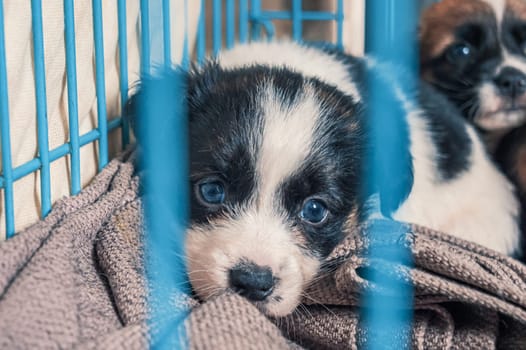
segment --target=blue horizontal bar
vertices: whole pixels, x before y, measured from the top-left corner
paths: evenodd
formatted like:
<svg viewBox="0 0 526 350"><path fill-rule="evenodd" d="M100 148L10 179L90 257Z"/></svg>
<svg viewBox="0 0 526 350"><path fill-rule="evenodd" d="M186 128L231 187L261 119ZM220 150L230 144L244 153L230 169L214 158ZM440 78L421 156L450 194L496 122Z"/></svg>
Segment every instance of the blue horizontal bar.
<svg viewBox="0 0 526 350"><path fill-rule="evenodd" d="M13 177L14 181L18 180L27 175L40 169L42 165L40 158L35 158L13 169ZM49 158L50 162L55 161L71 153L73 147L68 143L57 147L49 152ZM91 130L91 131L79 137L79 141L80 147L84 146L95 141L100 138L100 132L97 130Z"/></svg>
<svg viewBox="0 0 526 350"><path fill-rule="evenodd" d="M117 128L124 124L125 120L123 118L119 117L108 121L108 131L112 131Z"/></svg>
<svg viewBox="0 0 526 350"><path fill-rule="evenodd" d="M338 19L338 14L331 12L322 12L306 11L302 11L301 14L301 18L303 21L307 20L326 21L330 21ZM251 19L260 20L291 20L294 16L288 11L264 11L257 15Z"/></svg>
<svg viewBox="0 0 526 350"><path fill-rule="evenodd" d="M13 169L13 181L16 181L42 168L42 162L39 158L35 158ZM49 163L53 162L71 153L71 146L68 144L63 144L54 149L49 152ZM99 139L101 134L98 130L91 130L91 131L79 137L80 146L82 147ZM119 117L108 122L108 130L111 131L121 126L123 119ZM5 184L4 176L0 176L0 189L4 188Z"/></svg>
<svg viewBox="0 0 526 350"><path fill-rule="evenodd" d="M13 181L19 180L21 178L42 168L42 163L39 158L35 158L13 169ZM71 146L68 144L63 144L54 149L49 152L49 163L57 160L71 153ZM100 138L100 132L97 130L93 130L79 137L80 145L81 147L91 143ZM108 121L108 132L116 129L122 125L123 118L119 117ZM3 189L5 185L5 180L4 176L0 176L0 189Z"/></svg>

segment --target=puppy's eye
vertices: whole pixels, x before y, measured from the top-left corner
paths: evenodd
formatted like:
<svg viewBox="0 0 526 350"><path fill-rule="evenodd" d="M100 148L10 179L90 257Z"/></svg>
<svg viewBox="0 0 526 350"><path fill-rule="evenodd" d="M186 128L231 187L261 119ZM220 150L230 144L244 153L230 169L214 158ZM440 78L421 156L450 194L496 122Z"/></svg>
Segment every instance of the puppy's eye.
<svg viewBox="0 0 526 350"><path fill-rule="evenodd" d="M204 204L213 205L218 205L222 204L225 200L226 194L224 184L220 180L214 179L204 180L197 184L197 194L199 198Z"/></svg>
<svg viewBox="0 0 526 350"><path fill-rule="evenodd" d="M515 27L514 27L511 32L518 46L522 53L526 55L526 25L519 25Z"/></svg>
<svg viewBox="0 0 526 350"><path fill-rule="evenodd" d="M464 43L460 43L452 46L448 49L446 57L452 63L461 63L466 61L470 59L472 56L474 52L474 48L468 44Z"/></svg>
<svg viewBox="0 0 526 350"><path fill-rule="evenodd" d="M302 220L310 224L319 225L323 223L327 218L329 212L325 203L318 199L312 198L305 201L299 215Z"/></svg>

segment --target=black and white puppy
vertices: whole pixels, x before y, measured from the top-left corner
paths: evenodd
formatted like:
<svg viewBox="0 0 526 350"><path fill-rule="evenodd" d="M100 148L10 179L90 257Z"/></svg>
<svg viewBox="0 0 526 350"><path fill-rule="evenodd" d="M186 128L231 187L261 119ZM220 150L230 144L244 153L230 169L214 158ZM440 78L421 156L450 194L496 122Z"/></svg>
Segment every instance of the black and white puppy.
<svg viewBox="0 0 526 350"><path fill-rule="evenodd" d="M459 107L464 117L471 122L481 131L490 151L494 151L501 137L510 130L526 123L526 0L442 0L429 7L422 15L420 32L422 76L444 94Z"/></svg>
<svg viewBox="0 0 526 350"><path fill-rule="evenodd" d="M289 43L255 43L224 52L215 60L189 73L187 97L190 128L191 223L187 232L186 247L188 275L193 288L199 297L207 299L228 289L234 290L250 300L268 315L283 316L293 311L300 302L304 289L315 277L330 251L364 219L368 195L378 195L382 202L384 187L397 186L398 200L386 199L382 206L393 219L421 224L482 244L505 254L518 254L517 204L512 187L488 159L474 129L462 121L454 107L425 86L418 97L403 92L385 67L371 60L365 61L336 52ZM365 79L366 71L372 71L384 92L394 101L402 117L397 122L405 142L402 157L386 157L393 164L403 164L405 173L392 180L388 163L383 178L371 194L363 191L366 180L370 138L367 116L367 93ZM162 81L170 77L158 77L143 82L138 93ZM392 151L387 140L380 150L386 154ZM167 103L179 103L175 97Z"/></svg>

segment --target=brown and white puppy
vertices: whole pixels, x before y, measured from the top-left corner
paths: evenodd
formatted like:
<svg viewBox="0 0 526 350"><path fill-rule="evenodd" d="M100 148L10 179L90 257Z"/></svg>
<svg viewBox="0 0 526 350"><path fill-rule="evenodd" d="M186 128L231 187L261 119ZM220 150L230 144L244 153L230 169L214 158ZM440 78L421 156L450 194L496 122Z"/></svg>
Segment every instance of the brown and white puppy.
<svg viewBox="0 0 526 350"><path fill-rule="evenodd" d="M420 31L420 56L422 77L447 96L461 110L462 116L476 127L484 140L487 148L504 173L514 182L522 205L523 233L525 228L524 222L526 199L526 176L523 172L524 166L523 162L526 132L516 130L526 123L526 0L443 0L432 5L425 10L421 18Z"/></svg>
<svg viewBox="0 0 526 350"><path fill-rule="evenodd" d="M422 15L420 33L421 50L420 57L423 78L449 97L459 108L465 118L476 126L485 138L490 151L494 150L500 138L508 131L526 123L526 0L443 0L430 6Z"/></svg>

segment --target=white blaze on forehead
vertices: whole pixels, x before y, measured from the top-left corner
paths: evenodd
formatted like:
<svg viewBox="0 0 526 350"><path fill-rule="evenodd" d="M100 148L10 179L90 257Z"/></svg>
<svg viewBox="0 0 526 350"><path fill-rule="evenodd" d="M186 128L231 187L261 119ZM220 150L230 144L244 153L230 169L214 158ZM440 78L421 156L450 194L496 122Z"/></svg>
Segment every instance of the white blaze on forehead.
<svg viewBox="0 0 526 350"><path fill-rule="evenodd" d="M218 57L219 65L225 68L237 68L255 65L256 64L265 65L273 67L285 67L306 77L316 78L332 86L336 87L344 93L354 98L357 102L361 100L361 96L352 76L349 72L349 67L344 64L333 56L318 49L304 46L290 42L275 42L271 43L253 43L246 45L240 45L231 50L223 51Z"/></svg>
<svg viewBox="0 0 526 350"><path fill-rule="evenodd" d="M483 0L487 3L493 8L496 17L499 30L500 33L500 30L501 24L503 20L505 11L506 9L506 0Z"/></svg>
<svg viewBox="0 0 526 350"><path fill-rule="evenodd" d="M308 85L292 106L282 100L278 93L271 85L266 87L260 103L263 111L264 125L262 141L257 159L257 169L260 181L259 196L261 204L268 205L272 203L272 198L281 183L295 171L305 160L311 147L314 130L320 111L311 89Z"/></svg>

